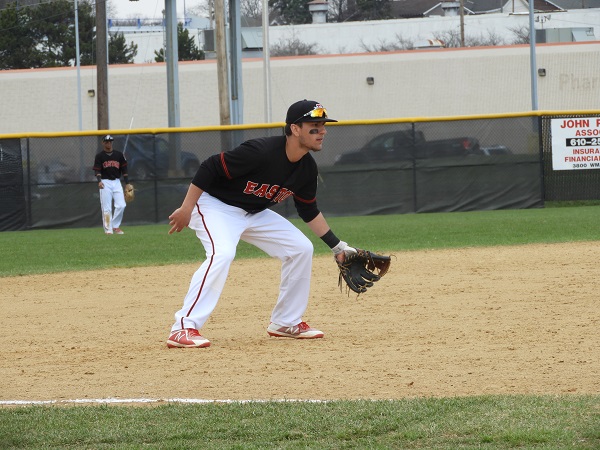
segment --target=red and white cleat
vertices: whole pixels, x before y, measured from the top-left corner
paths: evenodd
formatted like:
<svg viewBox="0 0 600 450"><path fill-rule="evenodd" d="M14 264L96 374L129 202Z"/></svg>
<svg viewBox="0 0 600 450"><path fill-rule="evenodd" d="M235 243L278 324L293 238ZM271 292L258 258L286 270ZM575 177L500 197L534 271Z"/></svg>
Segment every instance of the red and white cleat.
<svg viewBox="0 0 600 450"><path fill-rule="evenodd" d="M305 322L300 322L299 324L289 327L281 326L271 322L267 329L267 333L271 336L278 337L286 337L298 339L310 339L323 338L324 334L322 331L312 328Z"/></svg>
<svg viewBox="0 0 600 450"><path fill-rule="evenodd" d="M196 329L188 328L180 330L172 331L167 341L167 348L204 348L210 346L210 341L202 336Z"/></svg>

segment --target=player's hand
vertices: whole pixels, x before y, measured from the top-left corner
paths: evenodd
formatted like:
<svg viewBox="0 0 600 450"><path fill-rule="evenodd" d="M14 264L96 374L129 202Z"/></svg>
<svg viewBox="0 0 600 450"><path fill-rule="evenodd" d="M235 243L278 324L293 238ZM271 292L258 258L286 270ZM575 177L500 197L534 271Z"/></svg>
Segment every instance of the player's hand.
<svg viewBox="0 0 600 450"><path fill-rule="evenodd" d="M347 257L358 252L355 248L351 247L344 241L340 241L336 247L332 248L332 251L337 262L341 263L345 261L346 257Z"/></svg>
<svg viewBox="0 0 600 450"><path fill-rule="evenodd" d="M177 208L169 217L170 221L169 224L171 227L168 234L172 234L175 232L181 232L184 228L188 226L191 218L191 212L181 208Z"/></svg>
<svg viewBox="0 0 600 450"><path fill-rule="evenodd" d="M102 181L100 181L98 185L99 189L104 189L104 185Z"/></svg>

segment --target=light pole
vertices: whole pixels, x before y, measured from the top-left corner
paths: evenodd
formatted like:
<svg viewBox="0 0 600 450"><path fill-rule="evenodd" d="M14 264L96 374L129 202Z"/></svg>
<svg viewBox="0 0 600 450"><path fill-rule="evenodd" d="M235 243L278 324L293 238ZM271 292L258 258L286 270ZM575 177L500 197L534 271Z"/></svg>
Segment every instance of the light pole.
<svg viewBox="0 0 600 450"><path fill-rule="evenodd" d="M532 109L534 111L538 110L537 81L536 74L536 49L534 19L534 8L533 1L529 1L529 23L530 53L531 87Z"/></svg>
<svg viewBox="0 0 600 450"><path fill-rule="evenodd" d="M80 61L79 31L78 20L78 0L74 0L74 7L75 29L76 53L77 80L77 88L78 110L78 121L79 131L81 131L83 126L82 123L82 109L81 86Z"/></svg>

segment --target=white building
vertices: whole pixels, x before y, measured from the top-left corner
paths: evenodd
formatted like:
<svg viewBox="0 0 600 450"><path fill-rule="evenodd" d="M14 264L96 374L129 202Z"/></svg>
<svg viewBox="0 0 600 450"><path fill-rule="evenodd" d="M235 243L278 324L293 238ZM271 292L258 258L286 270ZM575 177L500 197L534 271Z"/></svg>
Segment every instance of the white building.
<svg viewBox="0 0 600 450"><path fill-rule="evenodd" d="M300 98L312 98L325 104L335 118L343 121L396 118L454 116L527 112L532 110L530 52L529 45L456 49L417 50L347 55L327 55L272 58L270 67L271 115L273 122L283 122L287 106ZM77 72L75 68L0 71L0 133L69 132L78 130ZM536 47L537 68L544 69L544 76L537 75L539 110L597 110L600 96L600 41L579 43L541 44ZM109 124L112 130L168 128L166 67L165 63L143 64L111 65L108 72ZM218 77L216 60L179 62L180 127L218 126L220 122ZM242 61L243 82L242 111L244 124L266 123L264 64L261 58L247 58ZM97 130L96 66L81 67L82 121L84 130Z"/></svg>
<svg viewBox="0 0 600 450"><path fill-rule="evenodd" d="M336 23L318 23L299 25L269 26L269 45L297 40L312 47L317 54L345 54L378 51L385 47L392 47L400 41L416 44L436 40L441 35L458 32L460 25L460 17L453 16L432 16L423 18ZM518 7L499 13L464 16L464 33L466 43L471 39L476 41L499 40L505 45L512 45L517 38L516 31L529 29L529 17L526 9L521 2L515 2ZM561 34L560 39L567 41L593 41L600 38L600 9L578 9L562 12L552 12L536 14L535 25L537 30L573 29L574 33ZM154 62L154 51L158 51L164 44L164 27L161 21L157 20L154 25L147 25L143 22L129 26L119 26L117 20L109 24L109 33L123 32L127 42L133 42L138 45L138 54L135 59L135 63ZM200 49L205 49L207 32L212 34L212 23L206 18L188 18L186 27ZM256 57L261 57L262 33L261 28L254 28L255 39L242 38L242 47L249 52L253 52ZM557 33L557 38L545 42L554 42L559 39ZM207 57L212 57L209 50Z"/></svg>

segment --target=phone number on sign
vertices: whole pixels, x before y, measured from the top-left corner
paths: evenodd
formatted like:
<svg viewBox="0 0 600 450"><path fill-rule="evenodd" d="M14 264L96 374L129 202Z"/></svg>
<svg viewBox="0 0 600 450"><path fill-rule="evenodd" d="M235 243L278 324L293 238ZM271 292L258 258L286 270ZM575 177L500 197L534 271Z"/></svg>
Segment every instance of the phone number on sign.
<svg viewBox="0 0 600 450"><path fill-rule="evenodd" d="M598 137L595 137L591 138L567 138L566 141L566 146L568 147L579 146L593 146L600 145L600 138Z"/></svg>

